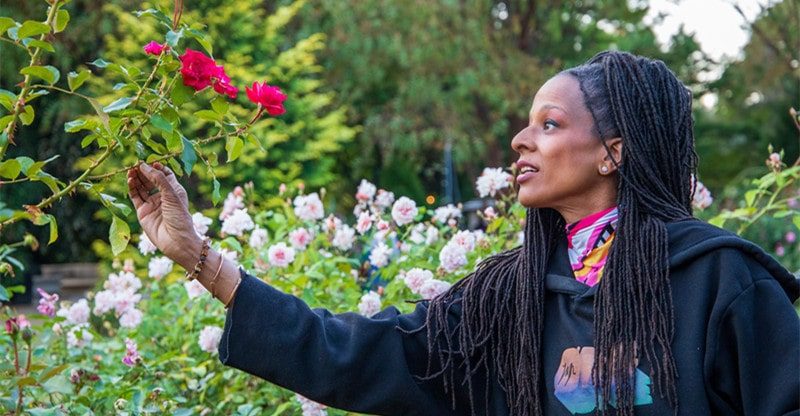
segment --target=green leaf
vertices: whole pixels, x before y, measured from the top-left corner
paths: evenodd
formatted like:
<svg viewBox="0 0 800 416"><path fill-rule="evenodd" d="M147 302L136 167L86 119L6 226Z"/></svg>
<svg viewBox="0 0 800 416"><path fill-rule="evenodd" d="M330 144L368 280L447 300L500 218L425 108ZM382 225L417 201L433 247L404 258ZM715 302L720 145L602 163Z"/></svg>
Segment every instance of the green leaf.
<svg viewBox="0 0 800 416"><path fill-rule="evenodd" d="M156 114L150 118L150 123L155 127L167 133L172 133L173 129L172 124L160 115Z"/></svg>
<svg viewBox="0 0 800 416"><path fill-rule="evenodd" d="M104 68L108 66L109 64L110 63L101 58L99 58L94 61L88 64L101 68Z"/></svg>
<svg viewBox="0 0 800 416"><path fill-rule="evenodd" d="M11 180L15 179L19 175L21 171L21 166L19 162L15 159L10 159L0 163L0 176L4 177Z"/></svg>
<svg viewBox="0 0 800 416"><path fill-rule="evenodd" d="M55 366L45 370L39 378L39 382L42 383L56 375L61 372L70 366L67 364L63 364L61 365Z"/></svg>
<svg viewBox="0 0 800 416"><path fill-rule="evenodd" d="M13 121L14 117L13 115L5 115L7 116L0 117L0 131L4 131L3 132L4 135L8 134L5 131L6 127ZM7 139L8 138L4 136L2 141L0 141L0 144L4 144Z"/></svg>
<svg viewBox="0 0 800 416"><path fill-rule="evenodd" d="M25 105L23 111L19 115L20 121L21 119L22 124L26 126L33 123L35 116L34 108L30 105Z"/></svg>
<svg viewBox="0 0 800 416"><path fill-rule="evenodd" d="M221 115L226 114L229 108L229 104L225 98L218 96L211 101L211 104L213 111Z"/></svg>
<svg viewBox="0 0 800 416"><path fill-rule="evenodd" d="M93 98L88 98L88 100L100 118L102 122L106 129L106 131L110 133L111 131L109 123L110 118L103 110L103 109L97 100Z"/></svg>
<svg viewBox="0 0 800 416"><path fill-rule="evenodd" d="M21 39L38 35L50 32L50 27L45 23L37 21L29 21L24 22L17 32L17 38Z"/></svg>
<svg viewBox="0 0 800 416"><path fill-rule="evenodd" d="M121 110L127 107L132 103L133 99L130 97L124 97L115 101L103 108L103 112L108 113L116 111Z"/></svg>
<svg viewBox="0 0 800 416"><path fill-rule="evenodd" d="M227 161L231 162L237 159L241 155L244 143L240 137L228 137L225 148L228 156Z"/></svg>
<svg viewBox="0 0 800 416"><path fill-rule="evenodd" d="M30 169L30 167L34 165L34 160L29 157L24 156L20 156L15 159L19 162L21 168L21 172L27 176ZM38 162L40 163L45 164L42 162Z"/></svg>
<svg viewBox="0 0 800 416"><path fill-rule="evenodd" d="M182 37L183 35L183 29L182 29L177 32L175 32L171 30L166 34L166 40L169 45L173 48L175 48Z"/></svg>
<svg viewBox="0 0 800 416"><path fill-rule="evenodd" d="M287 401L276 408L274 412L273 411L272 416L279 416L285 412L292 404L292 403Z"/></svg>
<svg viewBox="0 0 800 416"><path fill-rule="evenodd" d="M9 294L6 290L1 284L0 286L0 301L2 301L4 302L9 300Z"/></svg>
<svg viewBox="0 0 800 416"><path fill-rule="evenodd" d="M46 217L48 217L50 226L50 234L48 244L49 245L56 241L58 237L57 221L55 217L53 215L47 214Z"/></svg>
<svg viewBox="0 0 800 416"><path fill-rule="evenodd" d="M214 111L208 110L200 110L193 113L196 117L201 119L216 122L222 122L222 116Z"/></svg>
<svg viewBox="0 0 800 416"><path fill-rule="evenodd" d="M49 84L55 84L59 80L60 76L60 72L54 67L49 65L47 66L29 66L24 68L19 71L21 74L26 75L34 76L43 80Z"/></svg>
<svg viewBox="0 0 800 416"><path fill-rule="evenodd" d="M196 154L192 144L189 140L182 136L181 136L183 143L183 150L181 154L181 160L184 166L184 169L187 174L191 174L193 167L197 160Z"/></svg>
<svg viewBox="0 0 800 416"><path fill-rule="evenodd" d="M64 124L64 128L65 132L70 133L77 132L83 130L92 130L95 123L91 123L91 120L84 118L78 118L80 119L73 120Z"/></svg>
<svg viewBox="0 0 800 416"><path fill-rule="evenodd" d="M175 152L182 149L183 144L181 140L181 136L179 132L174 132L170 134L166 134L163 136L166 141L167 148L169 152Z"/></svg>
<svg viewBox="0 0 800 416"><path fill-rule="evenodd" d="M800 230L800 215L795 215L792 220L794 225Z"/></svg>
<svg viewBox="0 0 800 416"><path fill-rule="evenodd" d="M127 223L118 217L114 215L109 232L109 240L111 244L113 254L116 256L120 254L127 246L130 239L130 229Z"/></svg>
<svg viewBox="0 0 800 416"><path fill-rule="evenodd" d="M67 25L70 20L70 16L67 10L58 10L55 20L54 27L54 33L58 33L63 31Z"/></svg>
<svg viewBox="0 0 800 416"><path fill-rule="evenodd" d="M171 98L176 107L179 107L190 100L193 96L195 92L192 88L185 85L181 82L178 82L173 88L171 92Z"/></svg>
<svg viewBox="0 0 800 416"><path fill-rule="evenodd" d="M185 35L194 39L202 46L209 55L213 55L213 48L211 42L207 38L206 34L196 29L188 29Z"/></svg>
<svg viewBox="0 0 800 416"><path fill-rule="evenodd" d="M220 185L219 181L215 178L213 180L212 202L215 206L218 204L221 199L220 192Z"/></svg>
<svg viewBox="0 0 800 416"><path fill-rule="evenodd" d="M16 383L18 387L22 387L28 385L34 385L37 383L34 377L30 376L26 376L21 378L17 380L17 383Z"/></svg>
<svg viewBox="0 0 800 416"><path fill-rule="evenodd" d="M14 27L18 24L12 19L8 17L0 17L0 36L1 34L6 32L9 28Z"/></svg>
<svg viewBox="0 0 800 416"><path fill-rule="evenodd" d="M27 97L27 103L29 103L35 99L41 96L48 95L49 91L42 89L41 89L30 92Z"/></svg>
<svg viewBox="0 0 800 416"><path fill-rule="evenodd" d="M54 47L49 42L43 41L36 39L30 39L23 44L28 48L39 48L51 52L55 52Z"/></svg>
<svg viewBox="0 0 800 416"><path fill-rule="evenodd" d="M71 91L77 90L88 78L91 74L91 72L87 70L83 70L78 73L71 71L68 75L68 84Z"/></svg>
<svg viewBox="0 0 800 416"><path fill-rule="evenodd" d="M0 89L0 105L4 106L10 113L12 110L17 97L15 94L3 89Z"/></svg>

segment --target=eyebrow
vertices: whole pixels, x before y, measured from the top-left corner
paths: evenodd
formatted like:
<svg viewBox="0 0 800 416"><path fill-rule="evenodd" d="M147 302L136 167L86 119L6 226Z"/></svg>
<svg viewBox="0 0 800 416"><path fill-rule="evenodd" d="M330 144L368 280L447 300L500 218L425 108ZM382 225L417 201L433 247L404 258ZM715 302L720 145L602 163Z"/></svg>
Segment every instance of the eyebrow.
<svg viewBox="0 0 800 416"><path fill-rule="evenodd" d="M539 111L543 110L556 109L561 111L566 114L567 114L566 110L563 108L553 104L544 104L539 110ZM529 120L533 118L531 117L533 113L529 113Z"/></svg>

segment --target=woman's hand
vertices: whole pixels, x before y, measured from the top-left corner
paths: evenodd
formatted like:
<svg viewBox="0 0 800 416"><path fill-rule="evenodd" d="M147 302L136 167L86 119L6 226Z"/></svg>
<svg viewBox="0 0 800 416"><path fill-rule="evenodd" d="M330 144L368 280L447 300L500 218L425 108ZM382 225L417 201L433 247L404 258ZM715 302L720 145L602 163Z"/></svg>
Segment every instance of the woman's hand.
<svg viewBox="0 0 800 416"><path fill-rule="evenodd" d="M161 252L188 270L195 266L202 244L202 238L195 232L191 216L188 209L188 198L185 189L181 186L173 172L162 164L155 162L152 167L144 162L128 171L128 181L129 194L136 210L138 219L146 235Z"/></svg>

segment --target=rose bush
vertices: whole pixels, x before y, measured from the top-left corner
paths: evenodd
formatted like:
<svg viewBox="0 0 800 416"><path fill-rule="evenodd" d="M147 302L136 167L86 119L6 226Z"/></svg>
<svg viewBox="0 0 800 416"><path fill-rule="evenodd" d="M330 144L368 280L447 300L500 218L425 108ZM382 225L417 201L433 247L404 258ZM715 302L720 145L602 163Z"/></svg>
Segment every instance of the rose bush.
<svg viewBox="0 0 800 416"><path fill-rule="evenodd" d="M216 354L224 320L224 308L197 282L185 282L181 271L157 252L143 234L136 245L128 247L115 261L103 287L76 302L59 304L55 296L43 292L38 316L33 316L28 344L2 343L0 354L12 363L32 363L29 370L17 372L10 367L2 369L0 404L9 410L15 409L22 391L20 406L29 412L125 413L216 414L297 414L346 414L336 409L328 409L246 374L221 365ZM429 211L403 195L395 200L393 193L377 188L365 179L357 192L359 218L368 216L376 226L349 225L345 219L326 212L323 201L326 189L306 194L304 188L281 187L280 204L266 210L268 200L247 191L248 185L231 190L221 208L193 214L196 232L214 236L215 246L250 272L278 288L302 298L312 306L322 306L335 312L356 311L369 317L391 304L408 313L414 306L404 301L430 298L447 289L454 282L468 273L481 259L519 244L524 209L515 200L513 192L499 193L485 231L459 230L460 207L450 205ZM38 352L15 360L15 353ZM21 319L9 312L8 319ZM13 340L11 332L3 336Z"/></svg>

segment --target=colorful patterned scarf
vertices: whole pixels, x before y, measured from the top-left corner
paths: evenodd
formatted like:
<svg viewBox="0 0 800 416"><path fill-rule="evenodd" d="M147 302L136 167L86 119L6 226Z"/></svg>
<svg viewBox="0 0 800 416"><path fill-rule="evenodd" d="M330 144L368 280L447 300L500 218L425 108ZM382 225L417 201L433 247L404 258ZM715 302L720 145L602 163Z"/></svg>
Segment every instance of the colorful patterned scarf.
<svg viewBox="0 0 800 416"><path fill-rule="evenodd" d="M615 206L590 215L576 222L566 226L568 245L568 252L571 265L577 280L590 286L596 285L601 279L604 265L615 235L615 230L618 219L618 210Z"/></svg>

